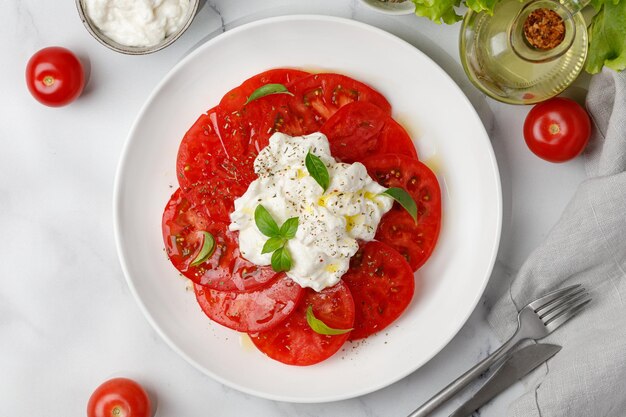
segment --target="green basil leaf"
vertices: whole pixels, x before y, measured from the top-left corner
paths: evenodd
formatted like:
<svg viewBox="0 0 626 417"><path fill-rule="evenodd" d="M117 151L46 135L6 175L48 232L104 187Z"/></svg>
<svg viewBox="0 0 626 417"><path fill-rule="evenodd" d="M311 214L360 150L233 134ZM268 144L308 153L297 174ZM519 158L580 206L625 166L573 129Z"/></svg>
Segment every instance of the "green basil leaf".
<svg viewBox="0 0 626 417"><path fill-rule="evenodd" d="M282 247L283 247L286 242L285 238L279 237L272 237L267 240L262 249L262 254L273 252Z"/></svg>
<svg viewBox="0 0 626 417"><path fill-rule="evenodd" d="M195 259L191 262L190 266L197 266L203 263L208 259L209 259L214 252L215 248L215 240L212 234L208 232L202 230L203 238L203 243L201 248L198 254Z"/></svg>
<svg viewBox="0 0 626 417"><path fill-rule="evenodd" d="M382 193L391 197L401 205L412 217L417 224L417 207L416 203L408 193L408 192L401 188L392 187L388 189Z"/></svg>
<svg viewBox="0 0 626 417"><path fill-rule="evenodd" d="M280 84L266 84L256 89L247 99L246 104L250 103L250 102L262 97L269 95L276 94L287 94L293 96L293 95L284 85Z"/></svg>
<svg viewBox="0 0 626 417"><path fill-rule="evenodd" d="M287 248L284 246L274 251L271 258L271 265L273 270L277 272L281 272L290 270L292 265L292 259L290 254Z"/></svg>
<svg viewBox="0 0 626 417"><path fill-rule="evenodd" d="M351 328L347 329L338 329L332 328L326 325L323 321L316 318L313 312L312 306L310 304L306 311L306 319L308 324L312 330L319 334L326 335L339 335L347 333L354 329Z"/></svg>
<svg viewBox="0 0 626 417"><path fill-rule="evenodd" d="M280 235L279 227L268 211L262 205L258 205L255 211L254 216L256 225L260 232L266 236L271 237L279 237Z"/></svg>
<svg viewBox="0 0 626 417"><path fill-rule="evenodd" d="M288 240L294 238L296 234L298 228L299 222L299 217L293 217L286 220L281 227L279 232L282 237Z"/></svg>
<svg viewBox="0 0 626 417"><path fill-rule="evenodd" d="M593 18L588 30L589 36L589 44L588 55L586 63L586 71L593 74L601 71L604 65L616 71L622 71L626 69L626 1L620 1L610 0L602 1L596 0L591 3L598 12Z"/></svg>
<svg viewBox="0 0 626 417"><path fill-rule="evenodd" d="M327 168L320 158L313 154L309 151L305 158L305 164L307 169L309 173L323 189L325 192L329 185L330 180L329 175Z"/></svg>

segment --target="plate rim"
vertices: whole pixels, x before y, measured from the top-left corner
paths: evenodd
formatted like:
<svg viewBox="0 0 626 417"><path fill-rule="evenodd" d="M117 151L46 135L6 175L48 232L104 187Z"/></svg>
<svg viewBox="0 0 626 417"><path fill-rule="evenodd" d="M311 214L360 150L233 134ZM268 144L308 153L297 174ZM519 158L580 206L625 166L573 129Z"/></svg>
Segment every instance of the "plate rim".
<svg viewBox="0 0 626 417"><path fill-rule="evenodd" d="M198 370L222 384L244 393L271 400L295 403L321 403L337 401L363 396L389 386L410 375L429 362L445 348L467 322L484 293L494 268L500 243L503 217L503 203L501 179L496 157L488 134L476 110L460 87L440 65L419 49L407 41L380 28L358 21L341 17L316 14L291 14L293 15L276 16L253 21L228 30L208 40L180 59L159 81L145 100L135 118L123 145L115 175L113 191L113 215L114 237L118 259L128 286L133 297L146 319L157 333L173 351ZM495 233L488 261L489 266L486 270L481 286L471 303L472 307L459 323L454 332L428 357L423 358L421 362L396 375L366 389L319 397L282 396L260 391L243 386L225 378L208 369L190 357L166 334L151 314L139 294L130 273L125 255L121 229L122 205L121 191L124 174L128 167L127 162L133 137L148 109L155 98L172 78L190 61L214 44L252 28L279 22L304 20L316 22L331 22L370 31L411 49L425 60L430 62L436 71L450 82L452 88L457 91L477 122L481 135L481 140L485 141L495 186L496 211L497 215Z"/></svg>

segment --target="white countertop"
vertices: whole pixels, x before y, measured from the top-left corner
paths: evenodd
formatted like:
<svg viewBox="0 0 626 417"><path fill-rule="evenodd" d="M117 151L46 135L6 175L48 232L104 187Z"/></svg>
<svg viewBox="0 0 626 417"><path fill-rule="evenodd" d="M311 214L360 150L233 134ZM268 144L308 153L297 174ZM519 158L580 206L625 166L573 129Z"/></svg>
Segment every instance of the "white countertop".
<svg viewBox="0 0 626 417"><path fill-rule="evenodd" d="M190 29L174 45L153 55L133 57L119 54L102 47L87 32L79 19L73 1L7 0L0 2L0 80L0 214L0 257L0 403L5 416L82 416L92 390L107 378L124 374L143 383L157 403L156 417L234 416L360 416L381 417L404 416L498 345L484 318L496 295L550 229L584 177L582 159L558 165L541 161L525 148L521 126L530 107L504 105L487 98L468 82L459 63L457 41L460 24L452 26L438 25L414 16L391 17L374 12L356 0L291 1L283 0L218 0L205 2ZM113 236L112 213L113 181L120 153L130 127L144 101L160 79L195 46L225 30L259 18L294 13L313 13L347 17L378 26L411 42L443 67L470 98L490 134L502 177L504 220L499 258L484 298L461 331L439 355L412 375L380 391L351 400L325 404L287 404L256 398L223 386L189 365L163 342L142 315L127 286L118 261ZM92 70L85 93L72 105L55 109L39 105L29 94L24 81L25 63L36 50L55 44L75 51ZM508 403L523 391L519 384L480 411L482 417L503 417ZM434 415L444 417L470 394L465 392ZM571 87L567 95L581 97L585 92L582 87ZM586 76L577 85L586 86Z"/></svg>

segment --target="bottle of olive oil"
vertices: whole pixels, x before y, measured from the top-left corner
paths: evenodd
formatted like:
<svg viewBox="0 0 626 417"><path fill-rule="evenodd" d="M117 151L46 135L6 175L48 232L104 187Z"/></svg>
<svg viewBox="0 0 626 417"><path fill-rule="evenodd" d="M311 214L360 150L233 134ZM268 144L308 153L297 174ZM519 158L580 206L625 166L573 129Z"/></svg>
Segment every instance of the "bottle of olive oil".
<svg viewBox="0 0 626 417"><path fill-rule="evenodd" d="M468 11L464 19L461 31L460 48L462 63L469 78L479 89L496 100L514 104L530 104L542 101L558 94L574 81L583 67L587 52L588 40L586 25L580 10L585 4L568 0L560 2L553 0L501 0L496 6L493 15Z"/></svg>

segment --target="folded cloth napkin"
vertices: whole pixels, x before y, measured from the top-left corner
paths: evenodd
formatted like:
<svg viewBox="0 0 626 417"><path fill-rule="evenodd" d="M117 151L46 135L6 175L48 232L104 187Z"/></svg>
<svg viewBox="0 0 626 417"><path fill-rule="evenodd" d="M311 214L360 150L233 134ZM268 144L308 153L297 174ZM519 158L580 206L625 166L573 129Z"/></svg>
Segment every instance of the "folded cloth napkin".
<svg viewBox="0 0 626 417"><path fill-rule="evenodd" d="M574 284L582 284L589 289L593 300L581 313L542 341L563 346L561 351L542 368L538 378L525 394L511 404L508 415L512 417L626 417L626 71L619 73L607 69L592 78L586 106L595 125L590 144L585 153L585 161L588 178L579 187L575 195L545 241L533 252L524 264L508 290L496 303L488 315L489 324L504 341L515 331L517 311L529 302L550 291Z"/></svg>

